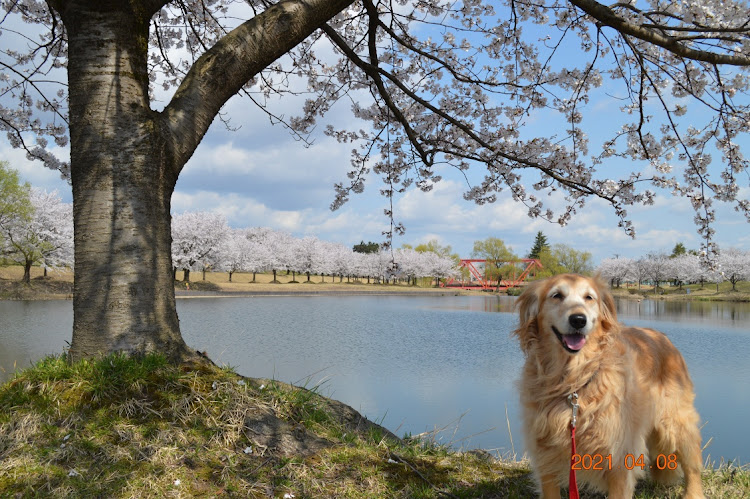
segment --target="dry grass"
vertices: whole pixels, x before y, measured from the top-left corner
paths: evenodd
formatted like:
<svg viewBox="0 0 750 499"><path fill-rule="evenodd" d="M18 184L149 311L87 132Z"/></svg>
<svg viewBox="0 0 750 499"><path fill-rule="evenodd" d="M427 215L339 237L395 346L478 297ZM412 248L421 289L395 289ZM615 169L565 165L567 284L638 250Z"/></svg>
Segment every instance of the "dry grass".
<svg viewBox="0 0 750 499"><path fill-rule="evenodd" d="M253 273L235 273L230 283L227 273L215 272L207 272L204 281L202 272L191 272L189 290L183 281L183 273L178 270L175 285L180 298L198 297L218 293L245 294L319 294L409 293L464 294L475 294L481 292L439 288L431 286L416 286L404 284L375 284L373 280L368 284L366 279L362 280L334 278L330 276L311 276L311 281L307 283L307 276L298 274L294 283L293 275L282 272L277 273L277 283L273 283L273 273L257 273L253 282ZM30 287L20 282L23 275L23 269L19 266L0 266L0 299L70 299L72 295L73 272L69 269L50 271L48 277L44 278L42 269L34 266L31 271L32 282Z"/></svg>
<svg viewBox="0 0 750 499"><path fill-rule="evenodd" d="M19 265L11 265L7 266L0 266L0 280L7 280L20 281L23 276L23 268ZM54 280L73 283L73 272L69 269L52 270L48 271L48 277ZM43 277L44 273L43 269L39 267L31 267L31 278L33 279Z"/></svg>
<svg viewBox="0 0 750 499"><path fill-rule="evenodd" d="M695 284L685 285L681 287L662 284L655 292L653 286L641 285L642 286L632 285L628 287L613 288L613 292L616 296L635 299L649 299L679 301L693 300L698 301L723 301L750 302L750 281L741 281L736 284L736 289L732 289L731 283L727 282L720 283L717 288L716 283Z"/></svg>
<svg viewBox="0 0 750 499"><path fill-rule="evenodd" d="M361 279L333 277L329 276L311 275L308 282L306 274L288 274L284 272L278 272L276 278L278 282L274 283L273 273L257 273L253 282L253 273L234 273L230 283L227 273L213 272L207 272L205 281L201 272L192 272L190 276L191 292L179 296L199 295L201 283L206 282L217 287L218 291L244 294L261 293L289 294L326 293L339 293L343 294L358 293L405 293L472 294L478 292L439 288L430 285L422 286L408 285L404 283L396 284L376 284L374 280ZM180 282L183 277L182 272L177 272L176 278ZM177 282L179 290L185 289L184 284Z"/></svg>
<svg viewBox="0 0 750 499"><path fill-rule="evenodd" d="M198 496L279 497L289 493L298 497L437 497L451 491L529 489L528 469L479 456L455 453L422 441L404 442L343 404L322 397L310 390L297 388L271 380L248 379L209 364L172 366L156 355L139 359L111 356L97 362L84 362L71 366L62 358L47 358L0 387L0 496L34 497L137 497Z"/></svg>
<svg viewBox="0 0 750 499"><path fill-rule="evenodd" d="M30 283L22 283L23 269L20 265L13 266L0 266L0 299L18 300L72 299L73 285L73 273L68 269L57 271L49 271L45 278L42 268L32 266Z"/></svg>

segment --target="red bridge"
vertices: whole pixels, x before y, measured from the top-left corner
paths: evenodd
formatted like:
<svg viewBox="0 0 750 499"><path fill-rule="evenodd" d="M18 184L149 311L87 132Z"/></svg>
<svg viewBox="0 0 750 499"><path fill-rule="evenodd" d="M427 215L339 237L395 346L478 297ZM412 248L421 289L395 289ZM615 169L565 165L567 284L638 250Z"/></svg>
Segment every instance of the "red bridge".
<svg viewBox="0 0 750 499"><path fill-rule="evenodd" d="M501 260L469 259L462 259L459 267L467 269L470 275L468 281L463 280L459 281L451 278L441 286L463 289L504 290L509 288L523 286L528 276L534 276L536 269L543 268L541 262L537 259ZM496 280L487 276L488 262L493 268L493 273L498 273L500 277ZM476 268L475 263L482 264L482 271Z"/></svg>

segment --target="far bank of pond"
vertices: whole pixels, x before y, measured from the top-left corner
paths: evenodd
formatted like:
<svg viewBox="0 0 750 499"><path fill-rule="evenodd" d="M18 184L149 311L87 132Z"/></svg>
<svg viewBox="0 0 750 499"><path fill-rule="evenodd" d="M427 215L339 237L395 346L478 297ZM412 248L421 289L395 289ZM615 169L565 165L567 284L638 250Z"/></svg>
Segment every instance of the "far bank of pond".
<svg viewBox="0 0 750 499"><path fill-rule="evenodd" d="M207 272L204 280L202 272L192 273L193 280L188 283L179 280L175 282L176 296L181 297L254 296L263 295L383 294L493 295L493 291L467 290L451 287L431 287L427 279L421 280L423 285L417 286L400 283L377 284L373 281L327 276L310 276L309 281L306 275L277 273L277 283L272 283L273 273L235 273L231 283L226 273ZM657 300L750 302L750 281L738 282L734 291L730 283L696 285L670 286L664 284L655 291L652 286L632 284L616 287L611 291L619 298L635 300L652 299ZM42 269L32 268L32 281L28 284L20 282L24 270L19 266L0 267L0 300L72 299L73 287L73 276L70 270L50 271L48 276L44 276ZM181 278L179 271L177 277Z"/></svg>

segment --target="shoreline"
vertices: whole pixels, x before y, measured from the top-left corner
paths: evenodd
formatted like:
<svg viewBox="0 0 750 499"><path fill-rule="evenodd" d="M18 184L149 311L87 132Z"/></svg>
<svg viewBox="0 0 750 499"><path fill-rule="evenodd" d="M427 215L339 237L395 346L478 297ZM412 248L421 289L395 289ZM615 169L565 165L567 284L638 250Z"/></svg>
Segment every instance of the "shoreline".
<svg viewBox="0 0 750 499"><path fill-rule="evenodd" d="M270 296L338 296L365 295L380 296L391 295L414 296L504 296L492 291L470 290L401 284L379 284L360 282L336 282L330 277L314 276L315 281L306 281L304 276L295 276L301 281L293 281L294 275L277 274L277 282L272 282L272 274L257 274L254 282L252 273L234 273L234 282L229 282L227 274L207 272L205 281L200 273L196 273L197 280L190 281L190 290L186 289L186 283L180 280L175 281L175 296L179 299ZM0 300L12 301L35 300L71 300L73 296L73 274L68 270L50 272L50 276L44 276L41 269L33 267L31 283L26 284L21 281L23 269L11 266L0 268ZM668 287L661 290L662 294L655 294L652 287L622 287L610 289L615 298L637 301L647 300L660 301L706 301L744 303L750 302L750 282L738 283L738 291L731 291L729 283L723 283L717 292L715 283L700 288L695 285L675 289ZM178 279L182 277L178 271Z"/></svg>
<svg viewBox="0 0 750 499"><path fill-rule="evenodd" d="M290 289L284 284L244 283L249 285L239 289L234 286L228 289L220 284L210 289L201 289L200 280L191 284L199 284L190 290L181 289L179 281L175 287L175 299L181 299L276 297L331 296L509 296L502 293L488 292L477 290L466 290L458 288L425 288L416 286L332 283L318 284L322 288L314 289ZM644 301L714 302L731 303L750 303L750 294L741 291L680 294L631 293L625 290L612 289L613 298L639 302ZM21 287L25 285L19 281L9 281L0 279L0 301L27 301L72 300L72 282L69 291L56 292L60 285L56 285L52 288L32 281L31 287Z"/></svg>

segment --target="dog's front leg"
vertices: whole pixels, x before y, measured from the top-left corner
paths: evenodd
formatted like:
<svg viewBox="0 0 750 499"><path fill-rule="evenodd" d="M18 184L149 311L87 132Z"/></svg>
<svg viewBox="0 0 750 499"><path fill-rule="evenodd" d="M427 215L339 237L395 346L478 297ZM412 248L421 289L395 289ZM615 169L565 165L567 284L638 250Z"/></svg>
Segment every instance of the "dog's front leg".
<svg viewBox="0 0 750 499"><path fill-rule="evenodd" d="M608 499L632 499L635 489L636 479L633 474L625 470L610 471L606 478L608 489Z"/></svg>
<svg viewBox="0 0 750 499"><path fill-rule="evenodd" d="M557 484L555 480L553 475L546 475L541 477L542 491L542 499L560 499L560 488Z"/></svg>

